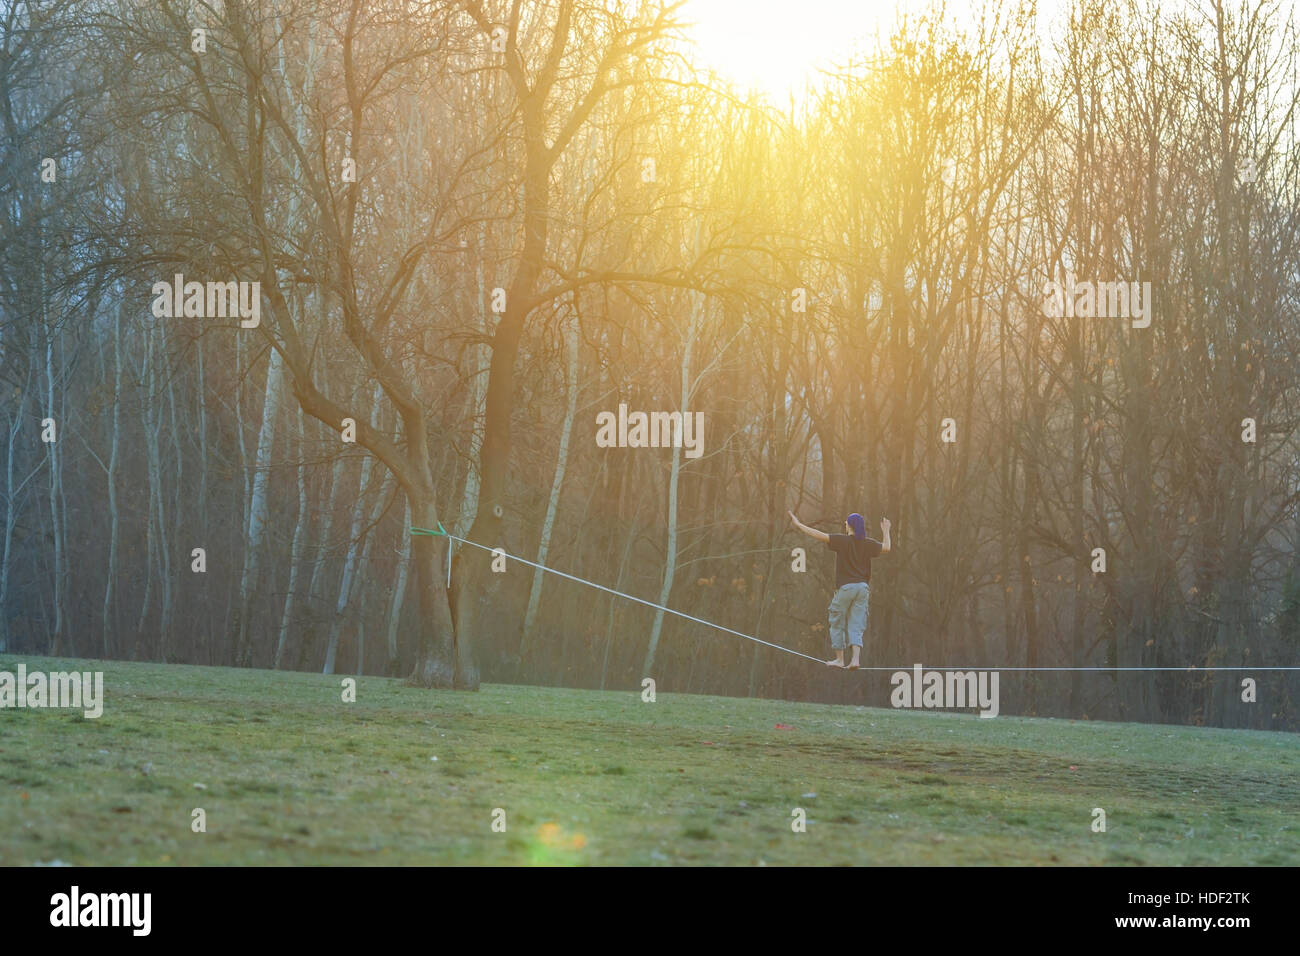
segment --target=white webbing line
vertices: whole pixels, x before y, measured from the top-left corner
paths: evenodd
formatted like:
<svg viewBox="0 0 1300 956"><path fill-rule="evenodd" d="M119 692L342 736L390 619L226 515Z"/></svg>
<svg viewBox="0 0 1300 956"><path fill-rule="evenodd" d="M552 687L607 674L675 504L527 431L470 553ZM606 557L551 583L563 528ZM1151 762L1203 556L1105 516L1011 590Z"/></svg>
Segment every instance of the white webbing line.
<svg viewBox="0 0 1300 956"><path fill-rule="evenodd" d="M775 649L824 664L823 660L783 646L771 643L726 627L655 603L555 569L508 554L502 549L493 548L459 537L448 532L445 536L490 552L500 551L507 559L521 562L530 566L598 589L697 623L726 632Z"/></svg>
<svg viewBox="0 0 1300 956"><path fill-rule="evenodd" d="M826 666L825 659L812 656L655 603L507 553L502 549L489 547L447 532L442 536L494 553L498 551L509 560L517 561L538 569L674 615ZM1300 671L1300 666L1266 666L1244 667L1240 666L1132 667L968 667L925 665L926 670L957 671L1010 671L1014 672L1091 671L1117 672L1126 671L1163 671L1180 672L1217 671ZM915 665L892 666L861 666L855 669L866 671L911 671ZM450 559L448 565L448 584L450 587Z"/></svg>

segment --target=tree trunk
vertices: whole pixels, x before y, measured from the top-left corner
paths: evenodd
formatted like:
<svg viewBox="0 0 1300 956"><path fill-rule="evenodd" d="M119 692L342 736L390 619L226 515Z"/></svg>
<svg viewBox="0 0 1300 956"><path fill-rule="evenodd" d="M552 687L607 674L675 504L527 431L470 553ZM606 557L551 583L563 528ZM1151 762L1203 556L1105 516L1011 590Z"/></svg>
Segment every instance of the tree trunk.
<svg viewBox="0 0 1300 956"><path fill-rule="evenodd" d="M278 670L282 668L285 658L285 653L298 595L300 570L304 560L305 543L308 518L307 472L304 424L302 411L300 407L297 412L298 458L297 476L298 490L298 513L291 545L290 562L290 574L278 638L272 666Z"/></svg>
<svg viewBox="0 0 1300 956"><path fill-rule="evenodd" d="M116 488L119 457L121 418L121 328L124 303L120 298L114 316L113 334L114 378L111 427L111 443L106 482L110 526L108 563L101 623L101 653L106 660L112 655L111 637L115 632L113 609L115 583L118 575L119 519Z"/></svg>
<svg viewBox="0 0 1300 956"><path fill-rule="evenodd" d="M53 543L53 566L54 624L49 653L53 656L59 656L65 651L66 635L66 623L64 610L66 585L64 566L66 560L61 515L63 504L61 476L61 457L57 441L46 444L49 470L49 502ZM56 420L56 437L62 438L65 433L66 423L55 403L55 378L53 348L53 330L46 324L45 368L46 376L48 416Z"/></svg>
<svg viewBox="0 0 1300 956"><path fill-rule="evenodd" d="M371 455L362 460L357 497L353 509L353 516L347 554L331 624L323 670L324 674L333 674L336 660L337 648L345 613L352 596L352 590L358 570L359 550L364 536L363 523L365 516L364 502L370 485L370 478L375 460ZM378 411L381 398L380 388L376 385L372 397L371 427L378 425Z"/></svg>
<svg viewBox="0 0 1300 956"><path fill-rule="evenodd" d="M197 526L202 537L208 527L208 482L209 460L206 406L207 399L204 360L204 337L199 336L196 346L198 422L200 463L198 498L197 508L198 518ZM204 614L200 626L206 659L209 666L215 662L213 643L213 614Z"/></svg>
<svg viewBox="0 0 1300 956"><path fill-rule="evenodd" d="M420 615L419 627L420 655L409 680L413 685L425 687L478 689L477 673L473 672L474 684L466 688L458 664L452 617L446 584L446 542L442 538L428 535L420 535L412 537L411 550L414 558ZM418 528L437 528L437 513L431 490L417 494L411 502L412 518Z"/></svg>
<svg viewBox="0 0 1300 956"><path fill-rule="evenodd" d="M258 589L258 578L262 545L267 526L269 473L274 443L282 373L282 360L279 352L273 349L269 356L262 419L255 456L255 469L249 501L246 545L240 587L240 615L237 643L236 664L247 666L251 660L251 651L249 629L255 595Z"/></svg>
<svg viewBox="0 0 1300 956"><path fill-rule="evenodd" d="M392 491L394 480L390 472L384 478L372 508L366 530L357 574L355 579L361 591L360 605L357 617L356 644L357 661L355 671L359 677L364 671L365 630L366 626L368 601L372 588L364 585L366 571L370 568L370 558L375 537L375 529L381 517L386 502Z"/></svg>
<svg viewBox="0 0 1300 956"><path fill-rule="evenodd" d="M668 493L668 532L663 583L658 604L667 605L675 577L678 533L678 490L681 467L682 443L674 443ZM684 420L689 411L691 392L690 368L692 350L702 311L700 294L693 294L691 312L680 372L681 413ZM662 628L664 610L656 609L647 653L643 667L642 677L651 676Z"/></svg>
<svg viewBox="0 0 1300 956"><path fill-rule="evenodd" d="M556 466L536 558L537 565L545 565L561 494L567 464L572 428L575 415L579 382L579 333L577 316L573 316L566 327L565 334L568 351L568 392L565 416L562 427ZM519 661L524 662L529 651L543 584L543 571L539 568L534 571L518 652Z"/></svg>
<svg viewBox="0 0 1300 956"><path fill-rule="evenodd" d="M401 530L401 548L397 572L397 580L393 593L389 611L386 636L387 660L384 673L388 676L396 676L399 666L398 628L400 624L411 564L411 508L409 498L405 502L403 524Z"/></svg>
<svg viewBox="0 0 1300 956"><path fill-rule="evenodd" d="M158 490L157 501L161 566L161 603L158 648L158 658L166 663L170 649L171 630L173 606L172 553L165 497L163 492L160 436L156 431L150 439L149 446L157 474ZM161 329L161 347L163 366L166 370L167 348L166 326ZM161 429L161 396L158 396L159 406L155 422Z"/></svg>
<svg viewBox="0 0 1300 956"><path fill-rule="evenodd" d="M331 471L330 485L326 498L323 515L320 522L320 530L314 553L312 572L306 593L308 610L313 614L313 624L316 619L315 612L324 571L337 502L343 479L343 471L346 459L340 451L336 456ZM293 659L299 668L303 665L303 658L309 643L304 632L296 641L291 638L289 642L297 644Z"/></svg>
<svg viewBox="0 0 1300 956"><path fill-rule="evenodd" d="M13 535L16 513L15 505L19 489L14 488L15 446L16 437L21 425L27 399L27 388L19 390L17 406L8 424L6 467L6 495L3 552L0 556L0 654L9 650L8 613L9 578L13 554Z"/></svg>
<svg viewBox="0 0 1300 956"><path fill-rule="evenodd" d="M148 489L148 506L146 510L146 547L144 577L145 589L131 650L132 660L138 656L152 599L155 554L157 545L155 527L156 472L152 466L151 455L146 453L146 462ZM156 435L154 399L153 348L154 333L152 329L147 329L141 377L144 393L144 426L147 448L150 444L149 435Z"/></svg>

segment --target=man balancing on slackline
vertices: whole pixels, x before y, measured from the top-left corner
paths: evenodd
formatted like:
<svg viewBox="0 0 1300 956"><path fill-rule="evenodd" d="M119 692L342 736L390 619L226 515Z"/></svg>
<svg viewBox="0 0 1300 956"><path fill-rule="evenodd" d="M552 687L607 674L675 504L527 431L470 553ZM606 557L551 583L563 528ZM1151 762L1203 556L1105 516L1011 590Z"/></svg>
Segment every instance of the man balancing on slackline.
<svg viewBox="0 0 1300 956"><path fill-rule="evenodd" d="M871 559L891 551L890 522L888 518L881 518L882 541L866 537L864 517L856 512L847 517L844 534L828 534L806 526L790 510L789 515L795 527L806 534L825 543L836 555L836 590L829 606L829 617L831 644L836 656L826 664L835 667L845 667L844 654L846 643L852 645L852 657L846 669L859 669L863 636L867 625L870 588Z"/></svg>

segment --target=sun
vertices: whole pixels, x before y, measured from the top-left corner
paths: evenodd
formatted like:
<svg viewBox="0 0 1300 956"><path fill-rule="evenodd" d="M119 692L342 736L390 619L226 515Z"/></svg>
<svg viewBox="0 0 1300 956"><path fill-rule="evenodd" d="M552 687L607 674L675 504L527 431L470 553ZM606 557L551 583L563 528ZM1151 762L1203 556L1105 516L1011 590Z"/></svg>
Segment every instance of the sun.
<svg viewBox="0 0 1300 956"><path fill-rule="evenodd" d="M818 83L818 69L827 68L870 46L878 29L887 29L897 11L897 0L687 0L679 15L690 26L687 31L700 63L734 84L742 92L757 90L779 107L802 99L807 83Z"/></svg>

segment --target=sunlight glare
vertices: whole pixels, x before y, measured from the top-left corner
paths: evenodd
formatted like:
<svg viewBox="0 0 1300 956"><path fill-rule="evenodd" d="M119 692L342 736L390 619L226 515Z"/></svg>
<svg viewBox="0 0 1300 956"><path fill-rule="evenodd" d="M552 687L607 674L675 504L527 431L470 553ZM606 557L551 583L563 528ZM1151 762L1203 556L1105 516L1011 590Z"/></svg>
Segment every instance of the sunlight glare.
<svg viewBox="0 0 1300 956"><path fill-rule="evenodd" d="M893 22L897 0L688 0L679 16L693 25L687 29L700 63L736 85L741 93L756 89L777 106L788 105L790 98L801 99L806 82L818 83L817 71L843 61L857 50L869 48L878 26Z"/></svg>

